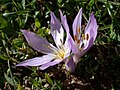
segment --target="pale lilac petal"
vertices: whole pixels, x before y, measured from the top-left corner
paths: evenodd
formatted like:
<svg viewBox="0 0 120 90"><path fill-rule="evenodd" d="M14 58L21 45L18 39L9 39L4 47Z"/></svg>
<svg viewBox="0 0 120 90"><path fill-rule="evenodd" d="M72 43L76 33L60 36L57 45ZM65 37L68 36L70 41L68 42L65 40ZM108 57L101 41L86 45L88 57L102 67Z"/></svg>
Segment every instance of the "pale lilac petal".
<svg viewBox="0 0 120 90"><path fill-rule="evenodd" d="M50 13L51 17L51 32L50 30L51 33L55 31L56 29L60 34L60 30L61 26L60 22L56 17L53 12Z"/></svg>
<svg viewBox="0 0 120 90"><path fill-rule="evenodd" d="M73 39L69 39L69 42L71 46L71 49L74 54L78 54L79 53L79 49L74 40L73 42Z"/></svg>
<svg viewBox="0 0 120 90"><path fill-rule="evenodd" d="M56 17L52 11L51 13L51 31L50 31L52 35L56 45L57 45L58 48L63 42L64 32L64 31L60 23L60 22Z"/></svg>
<svg viewBox="0 0 120 90"><path fill-rule="evenodd" d="M64 44L66 52L65 58L69 56L71 51L71 46L69 42L69 39L73 39L72 38L69 31L69 25L68 27L66 16L63 16L62 12L63 11L59 10L62 24L64 26L64 30L65 29L67 34L66 39Z"/></svg>
<svg viewBox="0 0 120 90"><path fill-rule="evenodd" d="M64 35L64 31L61 25L60 31L59 33L56 29L55 31L51 33L53 37L55 43L57 47L61 46L63 44L64 40L63 41L64 37L63 39Z"/></svg>
<svg viewBox="0 0 120 90"><path fill-rule="evenodd" d="M89 21L85 29L85 35L87 35L88 33L89 37L89 38L86 45L84 49L85 51L89 50L92 46L96 38L97 34L97 30L98 28L96 20L93 13L90 15L90 17Z"/></svg>
<svg viewBox="0 0 120 90"><path fill-rule="evenodd" d="M51 53L54 51L49 48L50 44L47 40L39 36L32 32L25 30L21 30L27 41L30 46L36 50L43 53Z"/></svg>
<svg viewBox="0 0 120 90"><path fill-rule="evenodd" d="M65 57L63 58L65 58L69 56L71 51L71 47L69 38L67 38L64 45L66 52L65 50L66 54L65 52Z"/></svg>
<svg viewBox="0 0 120 90"><path fill-rule="evenodd" d="M60 63L61 62L63 61L59 59L55 59L55 60L47 63L39 67L39 69L44 70L47 68L51 66L53 66Z"/></svg>
<svg viewBox="0 0 120 90"><path fill-rule="evenodd" d="M65 62L66 70L71 71L69 72L74 72L75 70L75 65L72 55L69 60L68 58Z"/></svg>
<svg viewBox="0 0 120 90"><path fill-rule="evenodd" d="M75 43L70 35L69 29L69 25L68 27L66 16L63 16L62 12L63 11L59 10L61 18L62 25L63 25L67 33L67 35L65 43L65 48L67 48L68 52L68 56L69 54L69 53L71 50L72 48L72 52L75 53L79 53L79 50L77 46L76 47L76 43ZM80 10L79 14L81 12Z"/></svg>
<svg viewBox="0 0 120 90"><path fill-rule="evenodd" d="M93 38L91 38L87 43L85 47L80 51L78 52L80 53L74 53L73 59L74 57L74 62L77 64L82 56L92 47L93 43Z"/></svg>
<svg viewBox="0 0 120 90"><path fill-rule="evenodd" d="M81 53L81 56L85 53L92 47L94 42L94 38L93 37L91 38L90 39L87 43L85 47Z"/></svg>
<svg viewBox="0 0 120 90"><path fill-rule="evenodd" d="M79 33L79 31L81 33L81 28L82 16L82 8L81 8L78 13L75 19L74 18L72 29L73 27L73 32L74 36L77 35L78 37ZM80 39L80 35L78 38ZM79 30L78 32L78 27L79 29L80 31Z"/></svg>
<svg viewBox="0 0 120 90"><path fill-rule="evenodd" d="M80 59L83 54L81 53L77 53L79 54L74 54L73 56L73 60L76 65L77 65L77 64L80 60Z"/></svg>
<svg viewBox="0 0 120 90"><path fill-rule="evenodd" d="M55 59L55 56L53 55L45 55L41 57L37 57L30 59L29 59L18 64L15 66L39 66L49 62L54 59Z"/></svg>
<svg viewBox="0 0 120 90"><path fill-rule="evenodd" d="M71 51L71 46L70 41L72 38L69 32L67 32L67 35L64 45L66 52L65 58L69 56Z"/></svg>
<svg viewBox="0 0 120 90"><path fill-rule="evenodd" d="M61 22L64 27L64 30L65 28L66 32L69 32L69 27L67 22L66 15L64 17L61 10L59 10L61 19Z"/></svg>
<svg viewBox="0 0 120 90"><path fill-rule="evenodd" d="M90 38L93 38L94 41L93 42L95 41L97 35L97 31L98 27L96 20L93 13L91 13L89 21L85 29L85 34L90 34Z"/></svg>

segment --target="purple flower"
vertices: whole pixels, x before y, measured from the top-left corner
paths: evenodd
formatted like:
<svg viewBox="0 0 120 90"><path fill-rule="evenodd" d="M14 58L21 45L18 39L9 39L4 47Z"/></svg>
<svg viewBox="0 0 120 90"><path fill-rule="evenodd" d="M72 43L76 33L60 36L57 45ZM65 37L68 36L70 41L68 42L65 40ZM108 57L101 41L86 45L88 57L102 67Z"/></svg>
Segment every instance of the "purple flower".
<svg viewBox="0 0 120 90"><path fill-rule="evenodd" d="M74 54L73 56L73 60L75 64L77 64L81 57L82 56L91 48L95 40L96 39L98 26L95 18L92 12L89 19L89 20L86 27L85 26L85 30L81 30L82 14L82 8L81 8L78 13L76 17L73 22L72 28L73 30L74 40L70 38L69 41L70 39L71 48L72 46L71 50L72 48L72 53ZM69 28L67 23L66 16L63 16L62 12L60 11L62 17L61 21L62 19L62 23L64 27L66 30L67 31L69 32Z"/></svg>
<svg viewBox="0 0 120 90"><path fill-rule="evenodd" d="M40 69L43 70L51 66L58 64L63 61L65 64L67 70L73 72L75 69L76 64L77 64L81 57L82 56L91 48L96 38L97 34L97 30L98 28L96 20L93 14L93 12L90 16L90 18L87 25L84 30L85 31L81 30L82 12L82 8L81 8L78 13L76 17L73 22L72 29L73 27L73 31L74 39L71 37L69 27L67 23L66 15L63 15L60 9L61 22L57 19L53 12L51 12L51 28L50 32L53 38L56 45L57 46L54 46L51 44L45 39L39 36L38 36L34 33L29 31L23 30L22 31L22 32L26 39L29 45L35 49L36 50L45 54L41 57L36 57L22 62L16 65L17 66L39 66ZM66 39L64 42L64 30L65 28L66 34ZM64 29L63 28L64 26Z"/></svg>
<svg viewBox="0 0 120 90"><path fill-rule="evenodd" d="M71 71L75 69L71 68L73 69L68 68L72 66L70 65L74 65L74 64L70 62L73 62L73 58L71 57L70 56L71 48L70 41L71 37L69 33L69 32L65 31L67 32L66 36L66 40L64 40L64 31L62 26L60 22L56 17L52 11L51 13L51 28L50 32L53 38L56 45L57 46L54 46L51 44L45 39L39 36L32 32L25 30L21 30L26 39L26 40L31 47L38 51L46 55L44 55L40 57L34 57L36 58L29 59L18 64L15 66L39 66L40 69L43 70L51 66L53 66L57 64L58 64L63 61L65 63L66 67L66 69Z"/></svg>

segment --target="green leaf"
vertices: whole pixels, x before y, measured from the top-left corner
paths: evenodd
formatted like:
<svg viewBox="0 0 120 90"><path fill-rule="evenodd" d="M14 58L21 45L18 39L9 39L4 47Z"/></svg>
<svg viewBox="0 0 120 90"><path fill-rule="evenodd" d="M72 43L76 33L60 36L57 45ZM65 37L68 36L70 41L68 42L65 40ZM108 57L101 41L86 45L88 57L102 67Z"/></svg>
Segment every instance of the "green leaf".
<svg viewBox="0 0 120 90"><path fill-rule="evenodd" d="M17 38L15 38L14 40L13 38L12 45L15 49L16 48L22 47L23 41L21 39Z"/></svg>
<svg viewBox="0 0 120 90"><path fill-rule="evenodd" d="M95 1L93 0L92 0L89 2L89 6L92 7Z"/></svg>
<svg viewBox="0 0 120 90"><path fill-rule="evenodd" d="M4 73L5 78L9 84L11 84L13 86L19 84L15 81L12 81L14 80L9 77Z"/></svg>
<svg viewBox="0 0 120 90"><path fill-rule="evenodd" d="M35 24L36 27L38 28L42 27L41 26L40 22L36 21Z"/></svg>
<svg viewBox="0 0 120 90"><path fill-rule="evenodd" d="M22 0L22 4L24 10L25 8L25 0Z"/></svg>
<svg viewBox="0 0 120 90"><path fill-rule="evenodd" d="M59 90L62 90L62 85L60 81L56 81L57 86Z"/></svg>
<svg viewBox="0 0 120 90"><path fill-rule="evenodd" d="M110 36L110 38L115 39L116 39L116 33L113 31L111 31Z"/></svg>
<svg viewBox="0 0 120 90"><path fill-rule="evenodd" d="M7 27L7 22L4 18L0 17L0 29L5 29L3 28Z"/></svg>
<svg viewBox="0 0 120 90"><path fill-rule="evenodd" d="M30 81L32 82L32 86L33 85L36 87L40 86L39 85L39 84L35 79L31 78Z"/></svg>
<svg viewBox="0 0 120 90"><path fill-rule="evenodd" d="M118 41L120 41L120 35L118 35Z"/></svg>
<svg viewBox="0 0 120 90"><path fill-rule="evenodd" d="M63 0L58 0L59 3L62 3Z"/></svg>
<svg viewBox="0 0 120 90"><path fill-rule="evenodd" d="M0 58L4 60L9 60L10 58L8 56L4 55L0 55Z"/></svg>
<svg viewBox="0 0 120 90"><path fill-rule="evenodd" d="M45 74L45 78L48 82L49 84L53 85L53 81L52 80L46 72Z"/></svg>

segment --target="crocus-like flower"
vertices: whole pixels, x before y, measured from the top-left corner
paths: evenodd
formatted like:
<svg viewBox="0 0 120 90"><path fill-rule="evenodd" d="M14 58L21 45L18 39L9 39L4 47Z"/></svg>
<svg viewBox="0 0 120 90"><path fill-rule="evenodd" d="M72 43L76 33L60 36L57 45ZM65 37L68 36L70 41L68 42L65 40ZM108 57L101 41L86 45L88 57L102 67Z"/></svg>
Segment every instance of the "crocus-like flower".
<svg viewBox="0 0 120 90"><path fill-rule="evenodd" d="M66 35L66 39L64 42L64 31L62 26L60 22L56 17L52 11L51 14L51 28L50 32L53 38L56 45L57 46L54 46L51 44L45 39L39 36L32 32L25 30L21 30L26 39L26 40L30 46L39 52L41 52L46 55L44 55L40 57L36 57L31 59L29 59L18 64L15 66L37 66L42 70L43 70L51 66L58 64L63 61L65 63L67 71L68 70L73 71L73 70L69 68L74 64L70 62L73 62L73 60L71 56L70 58L71 46L69 42L71 41L69 40L71 37L68 31Z"/></svg>
<svg viewBox="0 0 120 90"><path fill-rule="evenodd" d="M91 48L95 40L96 39L98 26L95 18L92 12L89 19L89 20L87 24L87 26L86 26L84 31L82 30L81 30L82 14L82 8L81 8L78 13L76 17L73 22L72 28L74 37L74 39L69 38L71 39L69 39L70 41L72 52L74 54L73 56L73 60L75 64L77 64L81 57L82 56ZM61 20L63 25L67 32L68 31L69 33L69 28L67 23L66 16L63 16L62 12L60 10L61 17L62 19Z"/></svg>
<svg viewBox="0 0 120 90"><path fill-rule="evenodd" d="M29 31L23 30L22 31L22 32L26 39L29 45L35 49L36 50L45 54L47 54L40 57L36 57L22 62L16 65L19 66L39 66L40 69L43 70L51 66L58 64L63 61L65 64L67 70L73 72L75 69L76 64L77 64L81 57L82 56L91 48L96 38L97 34L97 30L98 28L96 20L93 14L93 12L90 16L90 18L88 22L87 26L86 26L84 31L82 30L81 29L82 13L82 9L80 9L76 17L73 22L73 26L72 24L74 38L71 37L69 27L67 23L66 15L63 15L60 9L61 22L55 17L54 13L51 12L51 28L50 32L55 42L56 46L56 47L51 44L45 39L39 36L38 36L34 33ZM66 39L64 42L64 33L63 26L66 32ZM71 52L72 50L72 54Z"/></svg>

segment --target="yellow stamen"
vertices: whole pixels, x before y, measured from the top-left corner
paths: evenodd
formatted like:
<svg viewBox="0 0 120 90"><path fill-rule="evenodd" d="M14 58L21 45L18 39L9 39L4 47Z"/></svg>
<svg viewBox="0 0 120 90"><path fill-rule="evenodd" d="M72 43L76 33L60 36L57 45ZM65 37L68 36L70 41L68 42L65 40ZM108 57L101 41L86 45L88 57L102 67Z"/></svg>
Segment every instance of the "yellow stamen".
<svg viewBox="0 0 120 90"><path fill-rule="evenodd" d="M65 54L65 52L61 49L57 52L54 53L56 54L58 58L63 59Z"/></svg>
<svg viewBox="0 0 120 90"><path fill-rule="evenodd" d="M82 39L85 40L85 36L86 35L82 34Z"/></svg>

